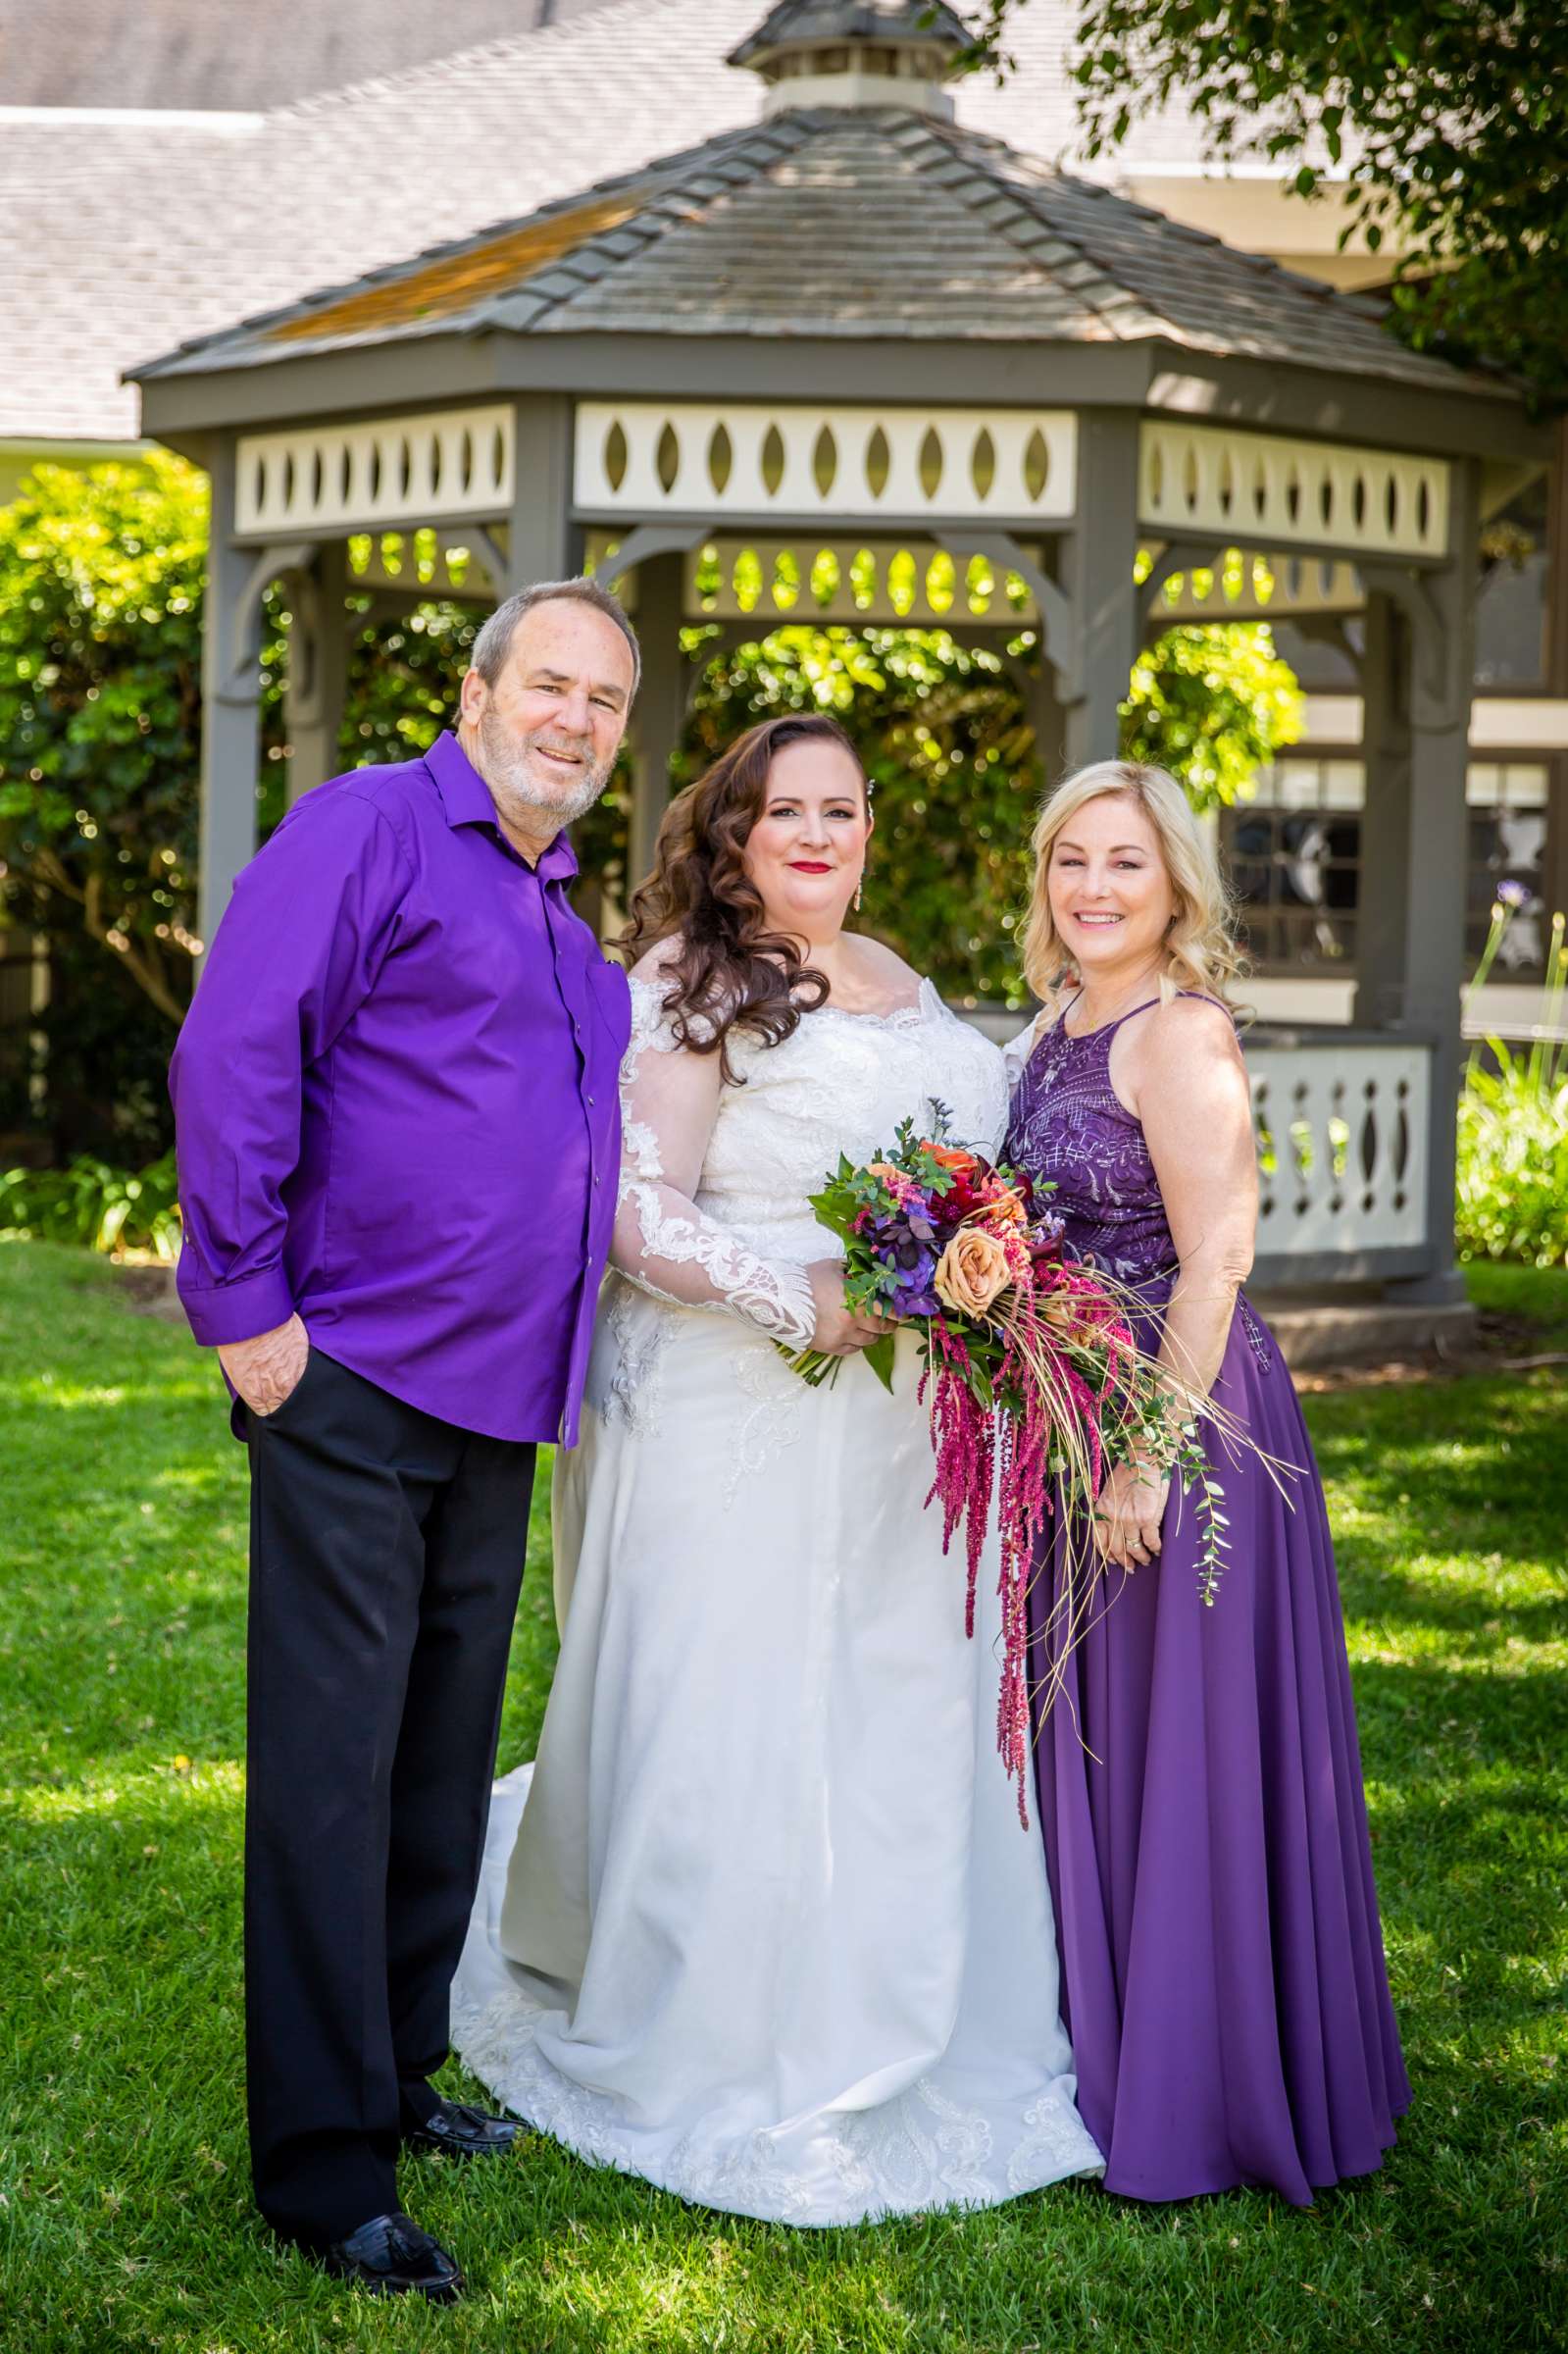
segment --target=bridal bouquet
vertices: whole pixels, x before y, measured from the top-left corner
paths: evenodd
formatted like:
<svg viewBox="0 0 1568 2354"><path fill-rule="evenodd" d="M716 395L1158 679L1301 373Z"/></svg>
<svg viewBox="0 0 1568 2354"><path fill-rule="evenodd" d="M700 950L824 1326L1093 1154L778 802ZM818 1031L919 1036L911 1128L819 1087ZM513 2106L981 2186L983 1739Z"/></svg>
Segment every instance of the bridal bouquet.
<svg viewBox="0 0 1568 2354"><path fill-rule="evenodd" d="M1028 1176L949 1142L947 1109L934 1101L931 1135L904 1121L894 1149L856 1168L842 1155L836 1172L811 1201L820 1220L845 1244L845 1303L917 1329L924 1363L919 1396L930 1401L936 1474L927 1502L941 1502L944 1551L963 1526L968 1565L967 1629L973 1636L976 1579L994 1493L999 1509L1003 1643L997 1741L1027 1821L1025 1777L1030 1752L1027 1594L1035 1555L1048 1516L1060 1509L1072 1533L1085 1531L1110 1468L1130 1459L1170 1474L1195 1503L1200 1528L1200 1594L1210 1604L1218 1591L1226 1545L1223 1495L1198 1437L1198 1415L1216 1419L1219 1410L1138 1349L1134 1299L1104 1273L1064 1256L1061 1224L1038 1200ZM1060 1693L1063 1667L1090 1609L1095 1565L1091 1547L1069 1543L1067 1568L1048 1627L1046 1712ZM812 1385L835 1379L844 1359L808 1350L785 1354ZM894 1335L892 1330L862 1354L890 1391Z"/></svg>

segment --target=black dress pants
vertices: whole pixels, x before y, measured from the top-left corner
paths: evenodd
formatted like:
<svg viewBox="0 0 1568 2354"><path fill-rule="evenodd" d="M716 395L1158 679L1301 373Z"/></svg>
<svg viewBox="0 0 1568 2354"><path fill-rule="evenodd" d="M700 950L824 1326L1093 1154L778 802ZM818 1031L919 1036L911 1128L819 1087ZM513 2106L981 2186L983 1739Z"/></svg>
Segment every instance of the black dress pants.
<svg viewBox="0 0 1568 2354"><path fill-rule="evenodd" d="M252 1482L245 1919L248 2105L254 2188L263 2214L284 2235L319 2248L397 2206L395 2165L402 2129L434 2109L429 2077L447 2056L449 1991L476 1894L511 1633L525 1557L535 1448L470 1433L404 1404L313 1347L299 1386L273 1415L246 1414Z"/></svg>

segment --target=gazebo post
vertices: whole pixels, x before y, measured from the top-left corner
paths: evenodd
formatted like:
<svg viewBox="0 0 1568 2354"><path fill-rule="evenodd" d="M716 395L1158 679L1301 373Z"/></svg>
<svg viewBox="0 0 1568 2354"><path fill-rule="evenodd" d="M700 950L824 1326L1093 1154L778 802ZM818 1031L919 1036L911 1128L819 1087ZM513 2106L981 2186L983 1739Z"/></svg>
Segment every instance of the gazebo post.
<svg viewBox="0 0 1568 2354"><path fill-rule="evenodd" d="M1454 1262L1453 1221L1468 856L1467 776L1474 653L1474 551L1478 531L1478 468L1473 461L1453 465L1449 560L1426 579L1369 573L1363 683L1366 783L1361 869L1372 884L1360 921L1355 1020L1369 1027L1415 1032L1432 1041L1426 1164L1428 1270L1391 1283L1391 1293L1416 1304L1443 1305L1463 1300L1463 1283Z"/></svg>
<svg viewBox="0 0 1568 2354"><path fill-rule="evenodd" d="M229 897L234 880L257 847L257 792L260 746L260 599L254 595L255 555L234 540L236 435L228 431L216 441L211 459L211 520L202 645L203 703L200 787L199 937L209 943Z"/></svg>
<svg viewBox="0 0 1568 2354"><path fill-rule="evenodd" d="M1034 737L1036 752L1046 794L1061 781L1065 767L1065 718L1059 694L1057 677L1041 644L1028 663L1013 666L1024 709Z"/></svg>
<svg viewBox="0 0 1568 2354"><path fill-rule="evenodd" d="M519 396L515 405L513 486L510 511L505 593L509 595L536 583L573 577L582 568L582 534L573 516L573 402L565 394L539 393Z"/></svg>
<svg viewBox="0 0 1568 2354"><path fill-rule="evenodd" d="M1065 760L1070 770L1116 757L1120 747L1120 706L1126 701L1141 630L1140 598L1133 572L1139 540L1138 522L1140 418L1136 410L1107 409L1083 413L1080 419L1076 522L1066 540L1064 584L1073 612L1073 659L1057 684L1064 711Z"/></svg>
<svg viewBox="0 0 1568 2354"><path fill-rule="evenodd" d="M346 694L349 625L345 607L348 572L346 543L340 538L322 543L308 571L296 576L284 699L286 739L290 748L286 776L286 799L290 805L304 793L339 771L338 743Z"/></svg>
<svg viewBox="0 0 1568 2354"><path fill-rule="evenodd" d="M670 798L670 764L685 725L690 674L680 643L683 602L685 558L680 551L647 556L637 567L637 630L642 652L642 675L631 727L633 782L628 844L628 895L651 870L657 835Z"/></svg>

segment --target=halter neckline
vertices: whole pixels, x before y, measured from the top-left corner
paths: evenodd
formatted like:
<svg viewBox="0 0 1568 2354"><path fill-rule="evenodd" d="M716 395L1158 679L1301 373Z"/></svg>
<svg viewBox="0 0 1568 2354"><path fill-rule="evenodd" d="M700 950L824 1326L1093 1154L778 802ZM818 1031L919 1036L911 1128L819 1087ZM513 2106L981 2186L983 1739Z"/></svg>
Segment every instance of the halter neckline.
<svg viewBox="0 0 1568 2354"><path fill-rule="evenodd" d="M1061 1012L1053 1032L1046 1032L1047 1036L1058 1034L1070 1044L1087 1043L1117 1029L1127 1020L1160 1002L1159 997L1143 1000L1138 1004L1126 1010L1120 1015L1088 1032L1077 1034L1068 1031L1065 1026L1067 1013L1079 1002L1084 993L1081 987L1078 994ZM1178 995L1191 994L1184 992Z"/></svg>

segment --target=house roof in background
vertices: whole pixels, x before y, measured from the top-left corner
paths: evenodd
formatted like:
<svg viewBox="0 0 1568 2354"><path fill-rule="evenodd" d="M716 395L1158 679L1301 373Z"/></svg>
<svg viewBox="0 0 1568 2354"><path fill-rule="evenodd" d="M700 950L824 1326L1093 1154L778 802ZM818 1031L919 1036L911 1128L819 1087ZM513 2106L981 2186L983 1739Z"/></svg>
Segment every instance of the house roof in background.
<svg viewBox="0 0 1568 2354"><path fill-rule="evenodd" d="M70 0L68 36L64 37L60 0L0 0L0 105L27 108L264 112L326 90L425 64L469 45L525 34L539 25L570 20L606 0Z"/></svg>
<svg viewBox="0 0 1568 2354"><path fill-rule="evenodd" d="M120 374L188 341L454 240L581 196L606 175L635 178L671 149L757 128L762 90L755 75L724 63L764 13L758 0L557 0L557 22L231 122L32 116L0 121L0 312L11 330L0 384L0 437L105 439L137 433L138 395ZM959 124L1049 160L1069 150L1076 133L1069 58L1075 0L1031 0L1009 40L1019 70L1000 89L984 77L957 85ZM1202 135L1187 118L1169 113L1138 127L1117 169L1198 164ZM1063 182L1061 199L1094 242L1089 275L1108 268L1088 182L1074 196ZM683 264L686 246L671 236L656 268L620 281L628 298L648 296L658 273ZM917 183L947 219L955 198L928 176ZM997 192L997 204L1044 203L1039 189ZM1005 168L1029 180L1040 168L1018 157ZM988 267L1020 267L994 243ZM961 152L950 159L961 179L977 167ZM364 23L380 5L354 0ZM1196 268L1195 248L1182 245L1184 267ZM723 234L742 226L731 207ZM689 286L683 320L697 319ZM910 288L912 311L929 298Z"/></svg>

